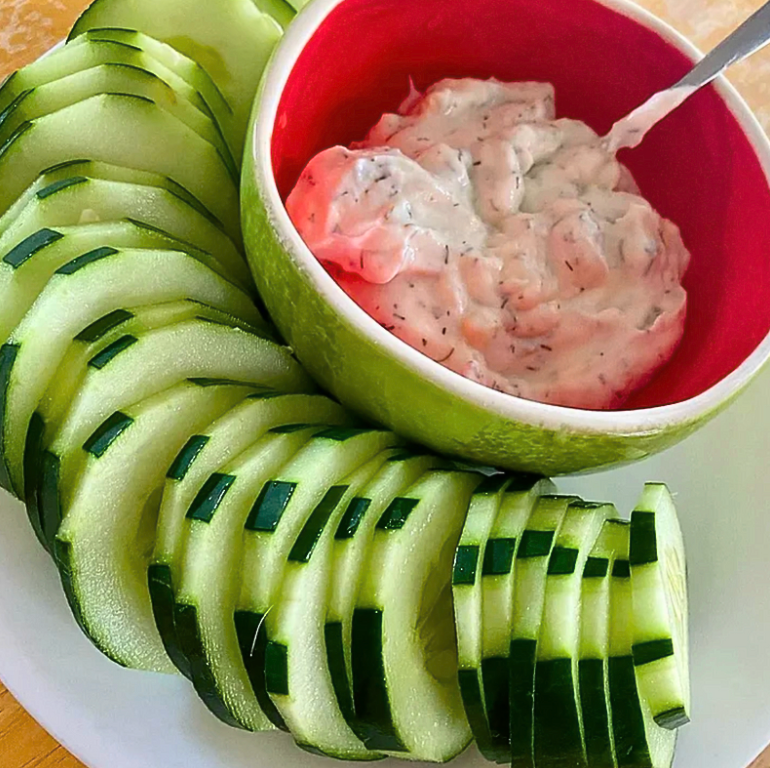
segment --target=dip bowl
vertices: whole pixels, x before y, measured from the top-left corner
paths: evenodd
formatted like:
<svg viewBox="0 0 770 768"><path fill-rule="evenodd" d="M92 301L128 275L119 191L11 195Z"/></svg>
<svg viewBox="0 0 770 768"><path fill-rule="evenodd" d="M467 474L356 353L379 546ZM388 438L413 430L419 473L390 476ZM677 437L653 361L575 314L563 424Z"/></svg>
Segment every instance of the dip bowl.
<svg viewBox="0 0 770 768"><path fill-rule="evenodd" d="M283 205L306 163L321 149L363 138L384 112L395 111L410 90L410 77L420 91L445 76L547 81L555 85L557 114L583 120L600 133L658 89L666 88L684 75L701 54L668 25L625 0L314 0L289 27L265 73L250 129L243 174L243 220L250 265L262 297L277 326L315 379L349 408L431 449L482 464L546 474L570 473L642 459L683 439L723 409L759 371L770 351L770 144L746 104L724 79L702 91L652 131L638 149L620 154L653 207L677 224L693 257L685 282L690 298L685 334L672 359L618 410L595 411L541 404L491 390L441 366L389 333L348 297L300 239Z"/></svg>

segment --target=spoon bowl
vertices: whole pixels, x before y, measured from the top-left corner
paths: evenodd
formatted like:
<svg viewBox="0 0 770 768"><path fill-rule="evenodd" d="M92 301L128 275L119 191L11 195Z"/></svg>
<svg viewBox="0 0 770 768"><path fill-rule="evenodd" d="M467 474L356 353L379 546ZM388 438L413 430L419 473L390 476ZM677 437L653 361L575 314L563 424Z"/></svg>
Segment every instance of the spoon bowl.
<svg viewBox="0 0 770 768"><path fill-rule="evenodd" d="M627 0L453 0L313 0L291 25L267 69L256 104L243 175L244 232L253 275L272 317L311 374L343 403L367 417L433 449L473 461L548 474L575 472L639 459L679 441L720 411L754 376L770 355L770 304L765 295L770 282L770 187L770 144L744 102L724 79L694 95L685 106L653 129L641 147L619 158L629 166L643 193L662 215L678 224L693 258L685 283L690 297L685 337L670 362L618 410L598 412L537 403L490 390L440 366L384 330L344 293L300 239L283 205L305 164L321 149L362 138L385 111L394 111L409 92L411 78L419 90L444 77L468 77L549 81L555 85L558 115L584 120L602 136L621 115L685 75L701 54L670 27Z"/></svg>

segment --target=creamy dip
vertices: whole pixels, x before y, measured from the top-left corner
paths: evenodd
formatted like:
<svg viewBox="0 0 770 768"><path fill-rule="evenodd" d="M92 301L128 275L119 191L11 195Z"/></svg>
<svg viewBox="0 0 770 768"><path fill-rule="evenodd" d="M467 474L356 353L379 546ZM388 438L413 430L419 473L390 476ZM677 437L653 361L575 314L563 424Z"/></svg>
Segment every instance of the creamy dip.
<svg viewBox="0 0 770 768"><path fill-rule="evenodd" d="M547 403L596 409L617 406L671 356L683 332L687 296L680 284L690 258L676 226L658 215L640 194L630 174L586 124L572 119L555 119L554 93L550 84L463 80L442 80L422 95L413 92L396 114L385 114L364 140L350 149L336 145L311 159L287 201L288 212L308 247L356 302L389 331L447 368L499 391Z"/></svg>

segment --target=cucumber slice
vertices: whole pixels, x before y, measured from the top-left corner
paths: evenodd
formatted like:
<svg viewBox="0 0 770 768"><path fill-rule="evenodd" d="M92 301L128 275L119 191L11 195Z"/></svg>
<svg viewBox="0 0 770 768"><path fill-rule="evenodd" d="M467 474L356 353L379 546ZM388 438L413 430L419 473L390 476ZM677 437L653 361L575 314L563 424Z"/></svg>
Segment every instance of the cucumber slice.
<svg viewBox="0 0 770 768"><path fill-rule="evenodd" d="M670 491L663 483L648 483L631 517L631 579L633 591L633 653L639 689L649 705L656 723L665 728L677 728L689 722L690 692L688 650L688 609L686 569L683 537Z"/></svg>
<svg viewBox="0 0 770 768"><path fill-rule="evenodd" d="M277 669L271 662L275 655L286 657L287 650L283 645L270 646L270 617L268 613L274 607L286 563L297 537L313 511L331 487L397 440L391 432L345 427L332 427L314 432L314 437L295 459L259 487L252 489L255 500L246 523L242 585L236 616L236 625L244 660L257 698L265 712L278 727L286 727L273 698L292 693L286 689L286 679L280 680L281 666L279 657ZM302 424L287 429L302 429Z"/></svg>
<svg viewBox="0 0 770 768"><path fill-rule="evenodd" d="M609 642L608 677L612 731L618 768L670 768L673 761L677 732L660 727L656 724L645 700L638 689L632 653L634 613L629 561L630 535L625 535L622 549L616 550L616 558L612 571L610 589L610 633Z"/></svg>
<svg viewBox="0 0 770 768"><path fill-rule="evenodd" d="M500 573L506 550L510 550L512 559L513 554L510 540L488 543L490 532L498 515L504 492L513 479L504 473L488 476L477 488L471 499L468 514L454 559L452 587L458 647L458 679L467 717L480 751L490 761L502 756L495 751L485 708L482 673L482 629L485 625L482 620L482 573ZM508 685L504 685L506 702Z"/></svg>
<svg viewBox="0 0 770 768"><path fill-rule="evenodd" d="M448 467L447 462L435 456L402 448L392 449L387 462L368 485L348 505L334 535L333 569L325 631L327 665L330 671L339 708L346 720L353 728L357 728L353 705L351 648L353 616L360 583L363 579L371 542L379 519L396 497L401 496L428 471Z"/></svg>
<svg viewBox="0 0 770 768"><path fill-rule="evenodd" d="M162 13L158 13L155 0L96 0L77 21L70 34L70 40L91 29L109 27L136 29L170 45L196 62L211 76L233 109L232 119L222 127L237 159L242 156L246 130L254 98L261 75L274 46L283 34L280 25L268 15L261 12L251 0L220 0L216 3L194 2L187 0L166 0Z"/></svg>
<svg viewBox="0 0 770 768"><path fill-rule="evenodd" d="M627 548L628 537L627 520L609 519L604 522L596 543L584 565L582 577L581 595L580 644L579 679L580 701L588 764L592 768L614 768L615 762L610 724L608 674L610 602L610 577L617 552Z"/></svg>
<svg viewBox="0 0 770 768"><path fill-rule="evenodd" d="M533 766L535 663L544 607L547 575L552 550L570 504L580 499L567 496L544 495L538 500L519 543L514 564L514 580L515 584L509 657L509 690L511 759L514 766Z"/></svg>
<svg viewBox="0 0 770 768"><path fill-rule="evenodd" d="M263 482L299 452L319 427L315 426L296 431L272 432L263 436L240 456L224 467L222 472L213 473L188 511L190 526L176 594L172 596L175 641L185 660L197 692L210 711L227 724L252 731L270 730L276 727L266 713L275 711L267 696L257 697L250 678L255 665L260 666L264 677L264 616L257 622L247 657L242 652L240 632L242 628L235 617L242 573L244 526L258 491L254 484Z"/></svg>
<svg viewBox="0 0 770 768"><path fill-rule="evenodd" d="M55 517L48 524L48 530L45 534L46 522L43 514L45 501L39 494L45 447L49 444L75 398L89 368L95 365L104 366L136 340L139 335L153 329L199 316L222 322L230 321L237 325L238 321L211 308L191 301L182 301L147 307L138 307L131 310L119 309L99 319L74 338L50 385L41 399L31 420L24 452L24 498L31 524L44 546L48 549L60 522L57 504Z"/></svg>
<svg viewBox="0 0 770 768"><path fill-rule="evenodd" d="M255 0L256 4L261 11L271 17L285 30L286 28L296 15L296 9L286 0Z"/></svg>
<svg viewBox="0 0 770 768"><path fill-rule="evenodd" d="M121 41L95 41L80 45L66 45L35 61L14 73L0 86L0 115L4 115L26 92L74 74L106 64L121 64L138 67L158 76L170 85L203 114L211 115L204 98L187 82L157 60L134 45Z"/></svg>
<svg viewBox="0 0 770 768"><path fill-rule="evenodd" d="M216 219L209 219L187 201L173 192L158 186L150 186L78 176L72 176L65 180L52 182L36 191L0 236L0 253L6 255L28 237L43 229L111 221L129 220L147 229L156 229L183 243L190 243L183 250L195 249L212 255L235 282L250 289L253 284L245 261L226 234L220 229Z"/></svg>
<svg viewBox="0 0 770 768"><path fill-rule="evenodd" d="M111 659L124 666L144 670L174 672L154 624L146 577L165 470L189 435L221 415L249 393L248 387L228 385L205 387L187 382L121 412L116 412L97 429L82 446L88 457L85 470L73 493L55 542L55 557L74 616L94 644Z"/></svg>
<svg viewBox="0 0 770 768"><path fill-rule="evenodd" d="M191 103L185 93L176 89L161 76L133 64L117 63L106 63L62 78L28 90L19 95L0 115L0 146L6 143L21 125L75 104L91 97L105 93L134 95L150 99L160 107L186 125L220 152L232 177L237 180L239 171L232 156L231 152L214 120Z"/></svg>
<svg viewBox="0 0 770 768"><path fill-rule="evenodd" d="M78 449L98 425L113 412L145 399L186 379L219 382L224 380L262 387L279 386L289 391L299 388L306 382L287 350L254 334L224 325L201 315L194 318L136 335L123 335L114 343L90 359L88 369L56 432L44 447L39 475L38 505L47 531L56 530L59 510L67 507L70 501L68 489L74 488L86 457Z"/></svg>
<svg viewBox="0 0 770 768"><path fill-rule="evenodd" d="M535 674L534 719L534 761L536 765L550 765L560 768L587 765L579 696L578 660L581 607L580 598L584 565L606 519L618 516L612 505L578 502L570 504L550 555Z"/></svg>
<svg viewBox="0 0 770 768"><path fill-rule="evenodd" d="M72 339L87 326L115 309L189 298L201 301L254 324L259 323L260 318L248 296L188 254L170 251L122 250L103 248L82 255L57 270L33 306L0 351L0 445L3 460L0 464L0 485L19 492L24 488L22 459L28 426L33 412L48 386ZM297 364L297 375L304 380L304 375Z"/></svg>
<svg viewBox="0 0 770 768"><path fill-rule="evenodd" d="M520 476L507 487L499 513L493 524L484 557L485 564L482 577L481 649L482 657L481 666L485 708L490 730L491 743L486 757L499 762L508 762L510 758L509 656L513 618L516 553L531 513L540 496L554 493L556 489L551 481L527 476Z"/></svg>
<svg viewBox="0 0 770 768"><path fill-rule="evenodd" d="M251 505L233 507L217 490L217 478L232 476L236 462L249 477L278 470L309 438L309 434L294 446L291 436L273 435L255 452L254 465L244 465L245 456L240 456L271 429L299 420L310 423L346 424L350 419L340 406L321 396L289 395L265 392L254 395L187 442L168 471L159 517L155 547L148 577L155 618L169 656L180 670L192 678L201 697L219 718L249 729L261 729L264 719L248 680L232 622L237 594L233 594L233 574L240 574L242 530ZM189 628L183 643L174 624L174 601L180 606L183 627ZM274 470L269 468L267 445L275 446L276 462ZM202 503L208 511L203 517L197 511ZM182 651L183 646L189 650L190 662ZM240 483L232 498L238 498ZM233 561L232 568L221 565Z"/></svg>
<svg viewBox="0 0 770 768"><path fill-rule="evenodd" d="M238 243L240 236L238 192L222 157L214 147L185 125L147 98L127 95L103 94L85 100L21 126L0 150L0 211L5 212L43 170L61 162L86 158L158 173L169 177L189 190L222 222L229 235Z"/></svg>
<svg viewBox="0 0 770 768"><path fill-rule="evenodd" d="M459 754L470 742L471 736L458 683L458 663L451 588L453 561L472 494L482 478L479 474L457 471L431 471L405 493L393 500L378 520L353 620L352 653L354 704L359 736L369 748L413 760L445 762Z"/></svg>
<svg viewBox="0 0 770 768"><path fill-rule="evenodd" d="M291 549L277 600L266 621L271 643L286 647L288 695L273 697L282 717L299 745L315 754L325 755L344 760L372 760L381 757L378 753L368 751L346 721L339 706L327 655L326 618L334 561L334 536L342 518L351 502L385 463L393 451L383 451L338 484L331 487L310 515Z"/></svg>
<svg viewBox="0 0 770 768"><path fill-rule="evenodd" d="M0 219L0 235L4 234L16 220L27 204L36 197L41 190L45 190L43 199L55 195L58 188L51 186L59 182L67 182L61 186L67 187L73 177L83 177L131 183L146 186L155 186L164 189L181 198L222 230L222 225L210 211L183 187L167 177L154 173L88 160L75 160L59 163L47 169L33 182Z"/></svg>
<svg viewBox="0 0 770 768"><path fill-rule="evenodd" d="M115 247L178 250L182 247L180 243L161 233L141 227L130 222L113 222L105 224L88 225L81 227L39 230L21 242L0 260L0 342L5 342L37 298L55 271L78 255L106 245Z"/></svg>
<svg viewBox="0 0 770 768"><path fill-rule="evenodd" d="M107 41L123 43L139 49L181 77L194 89L199 93L215 120L220 130L232 113L232 109L224 96L209 75L200 65L171 46L133 29L107 28L91 29L83 35L70 41L68 46L73 47L87 41Z"/></svg>

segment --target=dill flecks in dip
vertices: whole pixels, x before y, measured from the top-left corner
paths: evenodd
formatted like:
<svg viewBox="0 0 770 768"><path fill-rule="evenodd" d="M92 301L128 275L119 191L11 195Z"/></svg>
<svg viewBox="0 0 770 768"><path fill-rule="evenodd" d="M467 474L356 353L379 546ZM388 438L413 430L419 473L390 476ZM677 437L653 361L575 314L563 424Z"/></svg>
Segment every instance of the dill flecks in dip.
<svg viewBox="0 0 770 768"><path fill-rule="evenodd" d="M603 148L596 134L581 121L556 119L551 85L462 79L442 81L405 101L397 114L385 114L364 141L349 149L337 146L320 153L308 165L287 201L288 212L307 245L346 291L365 310L392 333L441 364L473 380L503 392L546 403L595 409L616 407L670 358L683 333L687 295L680 284L690 259L676 226L658 215L641 196L628 170Z"/></svg>

